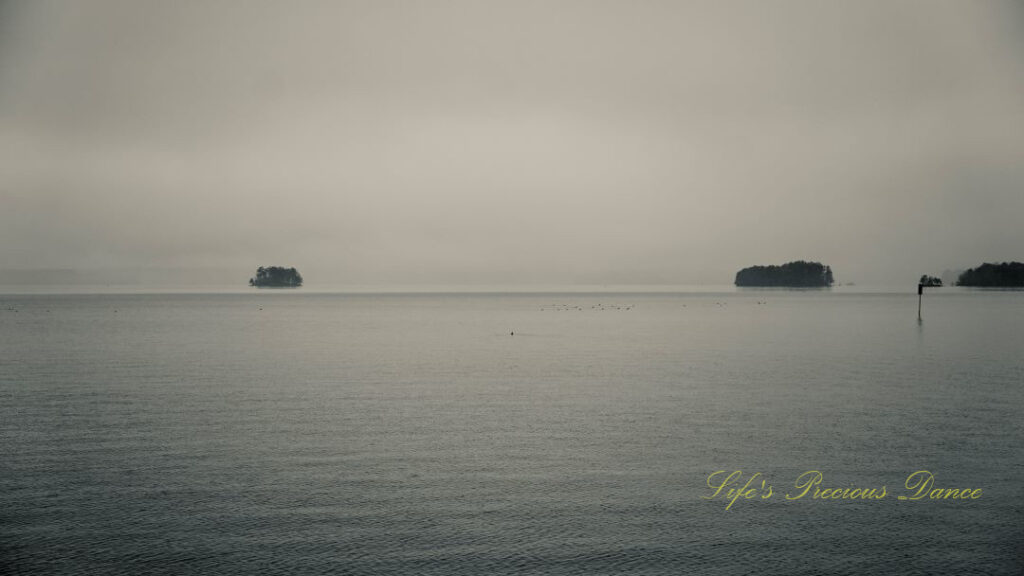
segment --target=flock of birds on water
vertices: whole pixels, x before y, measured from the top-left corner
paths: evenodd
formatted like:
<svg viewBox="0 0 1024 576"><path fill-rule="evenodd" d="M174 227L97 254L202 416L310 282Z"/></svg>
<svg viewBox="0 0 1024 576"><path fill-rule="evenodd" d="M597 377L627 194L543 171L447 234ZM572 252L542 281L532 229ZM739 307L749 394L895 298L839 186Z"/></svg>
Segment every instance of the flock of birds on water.
<svg viewBox="0 0 1024 576"><path fill-rule="evenodd" d="M578 311L582 312L586 309L582 306L573 304L567 304L553 303L541 307L539 311L553 311L557 312L564 311ZM599 303L590 306L589 309L598 311L615 310L623 310L627 311L631 310L636 306L633 304L624 305ZM715 301L714 305L720 307L726 307L729 303ZM755 305L766 305L768 301L762 301L758 300ZM510 331L511 336L515 335L515 331ZM682 304L683 309L687 307L687 304Z"/></svg>
<svg viewBox="0 0 1024 576"><path fill-rule="evenodd" d="M540 311L585 311L584 307L573 304L564 304L552 303L540 308ZM607 310L631 310L636 306L633 304L623 305L598 303L589 307L590 310L604 311ZM714 305L720 307L726 307L729 302L719 302L715 301ZM762 301L758 300L755 305L766 305L768 301ZM682 304L683 309L687 307L687 304Z"/></svg>
<svg viewBox="0 0 1024 576"><path fill-rule="evenodd" d="M574 310L579 311L584 311L583 307L577 305L563 304L550 304L544 307L541 307L540 311L570 311ZM631 310L635 305L618 305L597 303L599 304L589 306L589 309L602 311L607 310Z"/></svg>

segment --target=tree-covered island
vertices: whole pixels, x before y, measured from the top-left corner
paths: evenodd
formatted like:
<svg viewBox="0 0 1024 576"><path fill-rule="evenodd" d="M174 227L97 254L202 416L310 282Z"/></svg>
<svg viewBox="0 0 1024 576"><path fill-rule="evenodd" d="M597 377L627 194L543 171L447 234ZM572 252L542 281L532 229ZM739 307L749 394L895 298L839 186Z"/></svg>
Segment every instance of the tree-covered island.
<svg viewBox="0 0 1024 576"><path fill-rule="evenodd" d="M940 278L932 276L926 275L922 275L919 280L919 284L925 287L943 287L943 282Z"/></svg>
<svg viewBox="0 0 1024 576"><path fill-rule="evenodd" d="M302 277L294 267L288 268L274 266L266 267L261 266L257 270L256 276L249 280L249 285L256 287L300 287L303 281Z"/></svg>
<svg viewBox="0 0 1024 576"><path fill-rule="evenodd" d="M990 263L985 263L976 268L969 269L959 275L957 286L984 287L1024 287L1024 263L1016 262Z"/></svg>
<svg viewBox="0 0 1024 576"><path fill-rule="evenodd" d="M833 274L829 266L816 262L807 262L801 260L787 263L780 266L773 265L765 266L752 266L738 271L735 278L735 285L745 287L830 287L833 283Z"/></svg>

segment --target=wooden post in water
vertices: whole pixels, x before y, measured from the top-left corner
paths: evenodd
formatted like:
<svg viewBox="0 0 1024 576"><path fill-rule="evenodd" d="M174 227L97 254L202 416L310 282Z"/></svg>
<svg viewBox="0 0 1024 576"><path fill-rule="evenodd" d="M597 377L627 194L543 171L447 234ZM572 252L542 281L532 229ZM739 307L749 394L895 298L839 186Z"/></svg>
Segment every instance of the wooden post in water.
<svg viewBox="0 0 1024 576"><path fill-rule="evenodd" d="M924 284L920 283L918 285L919 304L918 311L918 316L919 322L921 319L921 307L923 292Z"/></svg>

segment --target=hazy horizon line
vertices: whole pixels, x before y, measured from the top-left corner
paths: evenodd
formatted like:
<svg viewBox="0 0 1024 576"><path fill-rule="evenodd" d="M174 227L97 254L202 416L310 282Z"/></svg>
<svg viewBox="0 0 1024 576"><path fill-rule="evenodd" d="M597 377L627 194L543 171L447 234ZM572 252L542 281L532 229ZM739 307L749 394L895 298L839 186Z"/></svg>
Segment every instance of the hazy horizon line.
<svg viewBox="0 0 1024 576"><path fill-rule="evenodd" d="M629 273L629 279L614 271L606 275L596 272L567 276L532 274L516 279L493 274L482 274L478 277L464 273L445 277L443 273L420 275L385 275L366 273L347 275L336 269L320 269L295 266L303 274L305 286L326 286L716 286L733 285L736 273L695 275L689 278L665 273ZM13 286L81 285L86 286L110 285L131 286L219 286L246 285L256 268L237 266L111 266L107 267L48 267L30 268L22 267L0 268L0 285ZM863 284L869 286L894 286L915 281L924 273L943 277L944 282L951 275L964 271L966 267L951 268L940 271L910 272L898 279L886 277L868 277L862 282L854 276L836 272L835 286Z"/></svg>

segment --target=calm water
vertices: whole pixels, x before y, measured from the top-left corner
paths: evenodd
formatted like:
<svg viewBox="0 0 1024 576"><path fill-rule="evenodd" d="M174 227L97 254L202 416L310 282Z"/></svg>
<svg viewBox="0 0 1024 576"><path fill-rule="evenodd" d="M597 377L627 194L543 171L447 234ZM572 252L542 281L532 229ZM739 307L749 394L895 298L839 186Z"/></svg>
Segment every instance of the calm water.
<svg viewBox="0 0 1024 576"><path fill-rule="evenodd" d="M923 324L916 321L917 294L761 291L709 293L349 294L266 291L238 294L0 295L0 561L8 572L70 574L156 573L251 574L302 573L381 574L1020 574L1024 561L1024 293L941 289L926 294ZM776 492L772 499L735 502L705 500L707 475L720 469L763 473ZM812 468L824 472L824 487L887 487L890 496L880 501L783 500L797 475ZM934 472L937 486L983 488L977 501L897 501L907 474L922 468Z"/></svg>

